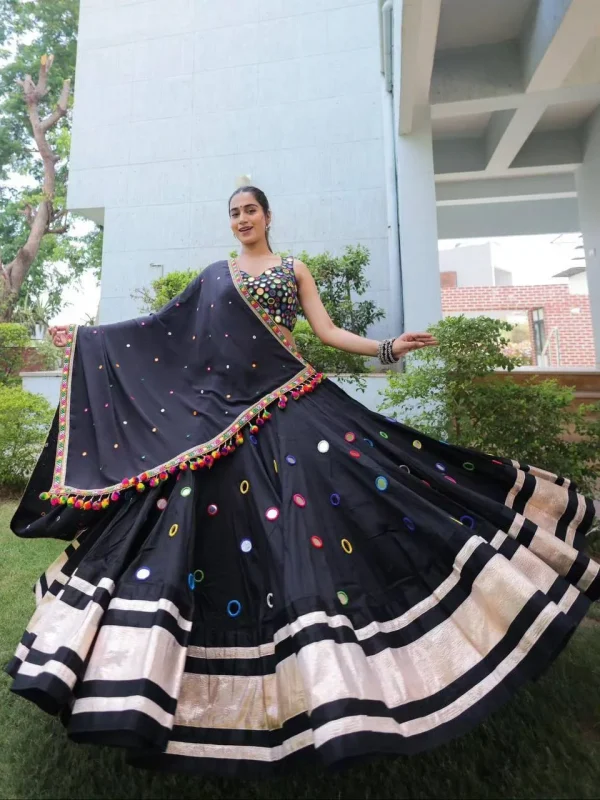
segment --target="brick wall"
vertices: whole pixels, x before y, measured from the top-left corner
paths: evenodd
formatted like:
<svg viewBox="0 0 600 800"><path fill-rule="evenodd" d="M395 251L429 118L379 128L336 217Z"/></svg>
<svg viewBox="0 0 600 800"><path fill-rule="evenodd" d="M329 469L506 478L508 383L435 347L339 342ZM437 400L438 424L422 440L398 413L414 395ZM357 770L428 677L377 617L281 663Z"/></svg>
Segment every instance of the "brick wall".
<svg viewBox="0 0 600 800"><path fill-rule="evenodd" d="M538 286L476 287L442 288L442 309L445 314L458 314L462 312L472 311L523 310L528 312L530 331L532 333L531 312L535 309L543 308L544 313L546 337L549 337L551 330L556 327L559 331L561 364L567 366L596 366L595 353L589 299L587 295L571 295L567 285L536 285ZM551 345L551 364L555 364L555 346ZM579 313L571 311L579 308Z"/></svg>

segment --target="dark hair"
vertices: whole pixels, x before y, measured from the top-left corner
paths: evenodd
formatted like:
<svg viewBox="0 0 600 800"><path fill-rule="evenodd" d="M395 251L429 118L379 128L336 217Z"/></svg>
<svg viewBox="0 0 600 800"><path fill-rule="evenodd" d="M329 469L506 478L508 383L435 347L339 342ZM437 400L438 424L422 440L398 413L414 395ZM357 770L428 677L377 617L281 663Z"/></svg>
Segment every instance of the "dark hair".
<svg viewBox="0 0 600 800"><path fill-rule="evenodd" d="M270 205L266 195L262 190L254 186L247 185L238 188L230 197L228 203L228 209L230 209L232 199L237 195L245 192L252 194L255 199L262 209L266 219L271 213ZM273 252L269 237L269 233L267 230L265 233L268 247L271 252Z"/></svg>

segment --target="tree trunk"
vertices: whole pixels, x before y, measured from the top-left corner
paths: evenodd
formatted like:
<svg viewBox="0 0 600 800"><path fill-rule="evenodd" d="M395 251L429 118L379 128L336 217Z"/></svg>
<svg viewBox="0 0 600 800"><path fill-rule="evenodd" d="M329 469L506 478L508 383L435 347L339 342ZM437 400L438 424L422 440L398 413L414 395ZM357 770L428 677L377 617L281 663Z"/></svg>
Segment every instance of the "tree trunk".
<svg viewBox="0 0 600 800"><path fill-rule="evenodd" d="M17 82L22 88L34 139L43 163L44 174L43 185L43 199L35 210L27 203L23 212L30 229L27 241L18 251L13 260L7 264L3 264L0 256L0 322L9 322L18 299L20 290L39 251L44 235L65 233L68 228L65 224L59 225L54 224L64 219L66 211L54 209L53 204L55 194L56 172L56 164L59 158L53 151L46 137L47 132L57 124L59 120L67 114L70 91L70 81L65 81L56 107L53 112L42 120L39 115L39 102L48 92L48 76L53 60L53 56L42 56L37 84L29 74Z"/></svg>

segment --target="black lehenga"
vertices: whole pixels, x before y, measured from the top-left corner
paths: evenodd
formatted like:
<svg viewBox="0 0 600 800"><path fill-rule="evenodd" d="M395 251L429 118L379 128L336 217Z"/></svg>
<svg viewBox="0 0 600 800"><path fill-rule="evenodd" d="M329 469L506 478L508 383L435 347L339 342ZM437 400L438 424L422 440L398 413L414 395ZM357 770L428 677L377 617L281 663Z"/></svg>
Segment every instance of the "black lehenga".
<svg viewBox="0 0 600 800"><path fill-rule="evenodd" d="M113 325L76 329L66 350L60 406L46 445L11 526L18 536L69 539L68 548L36 583L36 611L8 668L14 691L61 718L72 740L127 747L131 763L147 767L246 775L272 773L306 759L330 765L372 753L412 753L432 748L470 729L550 664L600 592L600 567L581 551L595 510L567 479L517 462L445 444L369 410L320 375L286 344L281 329L252 295L236 263L218 262L206 269L181 296L156 315Z"/></svg>

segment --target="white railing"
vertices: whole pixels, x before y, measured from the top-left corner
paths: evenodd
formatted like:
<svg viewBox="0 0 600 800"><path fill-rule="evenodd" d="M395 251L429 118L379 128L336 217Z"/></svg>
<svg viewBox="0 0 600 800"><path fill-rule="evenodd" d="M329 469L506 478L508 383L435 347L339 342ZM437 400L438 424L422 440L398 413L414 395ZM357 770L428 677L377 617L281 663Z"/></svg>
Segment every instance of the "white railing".
<svg viewBox="0 0 600 800"><path fill-rule="evenodd" d="M538 367L561 366L560 349L560 336L558 327L553 327L551 330L544 346L542 352L538 358ZM555 362L552 364L552 344L554 344L554 352Z"/></svg>

